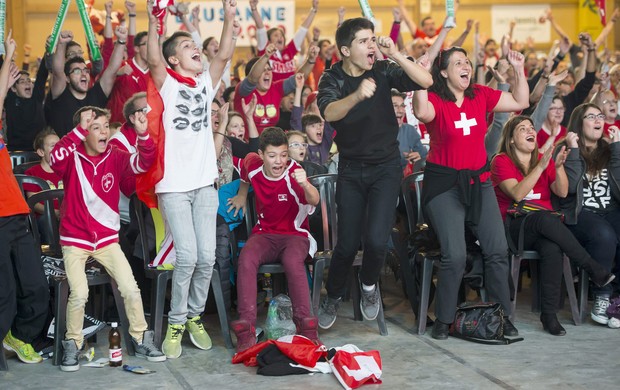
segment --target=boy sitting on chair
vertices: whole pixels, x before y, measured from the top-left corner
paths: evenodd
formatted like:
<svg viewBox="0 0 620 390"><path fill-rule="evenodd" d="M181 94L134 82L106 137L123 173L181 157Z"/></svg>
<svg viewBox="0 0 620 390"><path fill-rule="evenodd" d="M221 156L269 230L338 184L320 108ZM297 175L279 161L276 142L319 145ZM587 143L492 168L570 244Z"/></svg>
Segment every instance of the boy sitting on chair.
<svg viewBox="0 0 620 390"><path fill-rule="evenodd" d="M237 209L245 208L249 185L252 184L255 192L258 221L242 251L238 263L238 280L237 284L239 320L233 321L232 327L237 337L237 353L256 345L255 326L257 311L256 303L257 287L257 273L260 265L270 263L281 262L285 270L293 309L293 317L298 333L318 343L317 318L311 316L309 289L304 262L308 255L313 256L316 249L316 242L309 233L307 216L312 213L319 202L319 191L307 181L306 173L298 163L289 159L287 137L280 128L272 127L264 130L259 139L259 154L251 153L246 156L241 172L241 185L237 196L229 200L229 204Z"/></svg>
<svg viewBox="0 0 620 390"><path fill-rule="evenodd" d="M118 243L118 231L120 226L119 205L120 190L128 196L135 190L134 174L147 171L155 157L155 145L148 135L146 115L142 112L136 113L135 127L138 134L137 153L132 154L108 145L110 136L109 125L110 111L94 107L83 107L75 113L73 120L76 127L58 142L52 152L52 169L63 178L65 195L61 208L60 239L70 291L67 309L67 333L62 343L64 351L61 366L62 371L79 371L79 356L83 341L82 330L85 304L88 298L88 284L85 272L85 262L90 255L99 262L116 282L123 298L129 323L129 330L137 355L152 361L163 361L167 359L153 343L153 331L148 331L142 304L141 296L129 264Z"/></svg>

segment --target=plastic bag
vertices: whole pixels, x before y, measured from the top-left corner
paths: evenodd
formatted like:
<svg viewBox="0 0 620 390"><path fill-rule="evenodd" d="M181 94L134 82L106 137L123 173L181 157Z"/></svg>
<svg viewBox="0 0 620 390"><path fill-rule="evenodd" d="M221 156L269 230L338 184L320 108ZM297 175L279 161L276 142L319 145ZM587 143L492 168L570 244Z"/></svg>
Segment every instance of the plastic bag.
<svg viewBox="0 0 620 390"><path fill-rule="evenodd" d="M269 305L265 328L266 328L267 336L268 339L277 339L283 336L292 335L296 334L296 327L293 321L293 317L292 304L290 298L284 294L279 294L271 300Z"/></svg>

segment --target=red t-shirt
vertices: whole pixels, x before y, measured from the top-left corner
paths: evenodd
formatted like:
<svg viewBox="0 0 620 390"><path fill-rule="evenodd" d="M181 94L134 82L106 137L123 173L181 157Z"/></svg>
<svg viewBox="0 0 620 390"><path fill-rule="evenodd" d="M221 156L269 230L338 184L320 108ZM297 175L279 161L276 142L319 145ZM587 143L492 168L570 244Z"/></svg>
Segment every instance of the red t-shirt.
<svg viewBox="0 0 620 390"><path fill-rule="evenodd" d="M54 172L48 172L44 170L42 166L39 164L28 169L24 174L31 176L37 177L46 180L51 189L63 189L63 185L62 178ZM23 187L25 192L37 193L43 190L40 186L33 184L24 184ZM57 200L55 200L54 208L58 210L60 209L60 205L59 205Z"/></svg>
<svg viewBox="0 0 620 390"><path fill-rule="evenodd" d="M107 107L111 112L111 116L110 123L115 122L124 123L126 120L123 115L123 107L126 101L133 95L139 92L146 92L147 88L147 83L149 75L149 70L144 71L137 66L133 58L127 62L133 70L131 74L118 76L116 79L108 101Z"/></svg>
<svg viewBox="0 0 620 390"><path fill-rule="evenodd" d="M493 160L491 164L491 175L502 217L505 218L507 209L513 204L514 200L499 188L499 184L504 181L510 179L515 179L520 183L524 178L522 173L508 156L502 153L497 155ZM523 200L528 200L548 209L553 209L551 201L551 185L556 179L555 163L552 159L532 190Z"/></svg>
<svg viewBox="0 0 620 390"><path fill-rule="evenodd" d="M273 81L283 80L295 74L296 70L295 56L298 52L297 47L292 39L287 45L281 53L276 52L270 57L269 61L273 74ZM257 54L261 57L264 53L264 49Z"/></svg>
<svg viewBox="0 0 620 390"><path fill-rule="evenodd" d="M238 84L235 91L234 103L235 107L242 107L241 100L242 98L247 105L252 99L252 95L257 95L257 102L254 114L254 121L260 134L265 128L274 126L278 123L280 114L280 103L284 94L284 80L283 80L273 82L271 88L268 89L265 94L261 94L256 88L247 97L242 97L239 91L241 83Z"/></svg>
<svg viewBox="0 0 620 390"><path fill-rule="evenodd" d="M428 100L433 105L435 112L435 118L426 124L426 129L430 137L430 149L427 157L427 161L459 170L465 169L478 170L486 164L487 156L484 141L488 129L486 115L494 109L498 102L502 92L480 85L474 85L475 95L473 99L465 97L460 108L453 102L442 100L436 93L428 92ZM487 172L480 176L481 181L486 181L489 176Z"/></svg>
<svg viewBox="0 0 620 390"><path fill-rule="evenodd" d="M283 234L307 237L311 243L311 249L314 241L310 235L307 216L314 212L315 207L307 203L304 191L292 176L293 171L302 167L293 160L290 160L282 175L278 178L272 178L265 175L263 171L263 160L255 153L250 153L244 159L240 177L244 181L250 183L253 187L256 199L256 206L258 221L251 234Z"/></svg>
<svg viewBox="0 0 620 390"><path fill-rule="evenodd" d="M537 135L537 143L539 148L541 148L549 138L550 136L545 130L541 128L538 132ZM567 128L563 126L560 126L560 132L556 137L556 142L567 135Z"/></svg>

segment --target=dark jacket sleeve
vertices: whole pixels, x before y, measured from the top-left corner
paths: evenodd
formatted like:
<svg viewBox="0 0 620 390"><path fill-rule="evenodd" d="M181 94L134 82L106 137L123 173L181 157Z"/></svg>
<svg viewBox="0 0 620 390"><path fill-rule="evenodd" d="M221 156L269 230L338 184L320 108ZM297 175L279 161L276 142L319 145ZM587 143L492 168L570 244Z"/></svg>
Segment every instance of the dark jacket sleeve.
<svg viewBox="0 0 620 390"><path fill-rule="evenodd" d="M42 60L38 69L34 85L33 93L33 97L39 102L43 102L45 95L45 88L49 72L45 60Z"/></svg>
<svg viewBox="0 0 620 390"><path fill-rule="evenodd" d="M232 152L233 156L243 159L249 153L258 151L258 138L250 138L248 144L234 137L227 137L231 143Z"/></svg>
<svg viewBox="0 0 620 390"><path fill-rule="evenodd" d="M385 74L388 80L390 87L396 89L401 92L415 91L416 90L425 89L410 79L406 72L397 64L391 61L381 61L381 65L377 67L379 71Z"/></svg>
<svg viewBox="0 0 620 390"><path fill-rule="evenodd" d="M563 126L567 127L571 114L576 107L584 102L593 86L595 81L595 72L586 72L584 78L577 83L573 91L564 97L564 101L566 109L562 123Z"/></svg>
<svg viewBox="0 0 620 390"><path fill-rule="evenodd" d="M317 102L321 115L324 119L325 115L325 110L328 105L343 98L341 95L341 85L336 78L335 73L335 66L324 72L320 80L318 89Z"/></svg>

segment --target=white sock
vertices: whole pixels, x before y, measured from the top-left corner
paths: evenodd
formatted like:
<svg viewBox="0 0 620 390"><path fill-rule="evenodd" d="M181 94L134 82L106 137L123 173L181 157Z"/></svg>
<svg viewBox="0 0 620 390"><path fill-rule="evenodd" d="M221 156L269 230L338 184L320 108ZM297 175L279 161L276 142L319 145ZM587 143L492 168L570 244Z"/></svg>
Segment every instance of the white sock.
<svg viewBox="0 0 620 390"><path fill-rule="evenodd" d="M364 292L370 292L374 291L375 287L375 285L368 286L362 283L362 288Z"/></svg>

